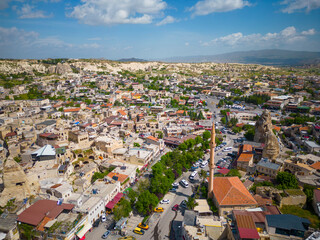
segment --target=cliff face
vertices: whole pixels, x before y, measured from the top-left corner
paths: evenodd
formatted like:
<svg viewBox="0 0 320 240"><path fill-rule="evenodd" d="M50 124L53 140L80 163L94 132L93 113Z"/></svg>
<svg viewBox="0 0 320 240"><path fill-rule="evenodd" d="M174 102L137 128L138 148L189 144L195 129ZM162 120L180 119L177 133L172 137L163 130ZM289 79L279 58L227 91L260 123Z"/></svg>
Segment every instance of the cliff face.
<svg viewBox="0 0 320 240"><path fill-rule="evenodd" d="M0 206L4 206L10 199L14 198L17 202L21 201L25 198L30 196L34 194L39 190L39 186L38 182L31 182L21 167L17 162L12 159L8 159L5 164L3 170L3 176L4 190L1 194L0 201Z"/></svg>
<svg viewBox="0 0 320 240"><path fill-rule="evenodd" d="M68 63L59 63L55 66L56 65L51 66L48 68L48 72L51 74L57 74L62 75L67 73L71 73L72 71L72 69Z"/></svg>
<svg viewBox="0 0 320 240"><path fill-rule="evenodd" d="M254 141L257 142L264 143L263 153L263 157L269 158L269 159L274 161L279 156L280 148L278 140L272 130L273 129L271 120L271 116L269 111L265 110L261 116L256 123L255 128L255 132Z"/></svg>

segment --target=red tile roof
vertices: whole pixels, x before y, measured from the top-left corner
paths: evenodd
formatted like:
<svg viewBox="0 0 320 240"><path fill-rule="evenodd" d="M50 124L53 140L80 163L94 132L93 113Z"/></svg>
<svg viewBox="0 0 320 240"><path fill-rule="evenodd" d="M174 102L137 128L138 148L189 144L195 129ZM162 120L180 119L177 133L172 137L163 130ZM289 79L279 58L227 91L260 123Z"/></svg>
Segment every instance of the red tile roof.
<svg viewBox="0 0 320 240"><path fill-rule="evenodd" d="M81 108L73 108L71 109L65 109L62 111L67 112L77 112L81 110Z"/></svg>
<svg viewBox="0 0 320 240"><path fill-rule="evenodd" d="M251 153L241 153L237 161L238 162L248 162L253 158L253 154Z"/></svg>
<svg viewBox="0 0 320 240"><path fill-rule="evenodd" d="M248 144L244 144L242 150L244 152L252 152L252 145Z"/></svg>
<svg viewBox="0 0 320 240"><path fill-rule="evenodd" d="M150 137L147 137L147 139L152 140L158 142L159 140L159 139L152 136L148 136Z"/></svg>
<svg viewBox="0 0 320 240"><path fill-rule="evenodd" d="M320 162L317 162L309 166L317 170L319 170L320 168Z"/></svg>
<svg viewBox="0 0 320 240"><path fill-rule="evenodd" d="M35 226L36 226L46 217L53 219L55 219L64 209L67 210L71 210L75 207L74 206L73 204L65 204L57 205L57 201L49 200L39 200L21 213L18 217L17 221L29 224Z"/></svg>
<svg viewBox="0 0 320 240"><path fill-rule="evenodd" d="M213 185L213 189L214 195L219 205L253 205L257 205L257 203L246 188L245 187L238 177L215 177L214 180Z"/></svg>

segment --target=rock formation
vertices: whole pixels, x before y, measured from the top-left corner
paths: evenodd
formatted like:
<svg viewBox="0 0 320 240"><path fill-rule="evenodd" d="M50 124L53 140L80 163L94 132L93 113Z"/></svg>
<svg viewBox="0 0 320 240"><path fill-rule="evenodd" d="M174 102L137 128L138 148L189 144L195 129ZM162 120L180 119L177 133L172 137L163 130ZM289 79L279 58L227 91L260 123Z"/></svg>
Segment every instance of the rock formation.
<svg viewBox="0 0 320 240"><path fill-rule="evenodd" d="M261 116L256 123L255 128L255 132L254 141L257 142L264 143L263 153L263 157L269 158L269 159L274 161L279 156L280 148L279 143L277 138L273 132L273 130L270 113L269 111L265 110L262 114Z"/></svg>
<svg viewBox="0 0 320 240"><path fill-rule="evenodd" d="M16 202L22 201L25 198L35 194L39 191L39 183L36 181L30 181L25 173L21 167L17 162L12 159L8 159L4 165L3 172L3 176L4 190L1 194L0 201L0 206L5 206L10 199L15 198Z"/></svg>
<svg viewBox="0 0 320 240"><path fill-rule="evenodd" d="M59 63L55 66L51 66L48 68L48 72L52 74L54 73L58 74L62 74L71 73L72 71L72 69L68 63Z"/></svg>

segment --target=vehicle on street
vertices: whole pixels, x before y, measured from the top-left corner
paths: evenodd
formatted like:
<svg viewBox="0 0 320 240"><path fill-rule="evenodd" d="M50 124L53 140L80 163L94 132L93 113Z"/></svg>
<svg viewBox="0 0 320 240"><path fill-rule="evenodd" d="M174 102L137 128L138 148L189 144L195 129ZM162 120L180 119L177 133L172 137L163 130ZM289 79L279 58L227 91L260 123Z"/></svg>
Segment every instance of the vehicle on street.
<svg viewBox="0 0 320 240"><path fill-rule="evenodd" d="M134 233L142 235L146 232L140 228L136 227L133 231Z"/></svg>
<svg viewBox="0 0 320 240"><path fill-rule="evenodd" d="M180 182L181 185L186 188L189 186L188 182L184 179L183 178Z"/></svg>
<svg viewBox="0 0 320 240"><path fill-rule="evenodd" d="M102 222L106 222L107 218L106 220L106 215L104 214L101 215L101 220Z"/></svg>
<svg viewBox="0 0 320 240"><path fill-rule="evenodd" d="M136 238L132 236L124 236L126 237L121 237L117 239L119 240L136 240Z"/></svg>
<svg viewBox="0 0 320 240"><path fill-rule="evenodd" d="M110 234L110 230L106 231L101 237L103 239L109 238L108 237Z"/></svg>
<svg viewBox="0 0 320 240"><path fill-rule="evenodd" d="M224 153L220 152L217 154L218 156L223 155L223 154Z"/></svg>
<svg viewBox="0 0 320 240"><path fill-rule="evenodd" d="M172 208L173 211L178 211L179 207L178 203L177 205L176 203Z"/></svg>
<svg viewBox="0 0 320 240"><path fill-rule="evenodd" d="M169 204L170 202L170 200L168 199L164 199L160 201L160 204Z"/></svg>
<svg viewBox="0 0 320 240"><path fill-rule="evenodd" d="M154 209L154 211L160 213L164 211L164 208L160 207L158 207Z"/></svg>
<svg viewBox="0 0 320 240"><path fill-rule="evenodd" d="M189 178L192 182L193 181L198 173L197 171L193 171L190 175Z"/></svg>
<svg viewBox="0 0 320 240"><path fill-rule="evenodd" d="M177 189L175 188L171 188L173 189L169 189L169 193L170 192L176 193L177 191Z"/></svg>
<svg viewBox="0 0 320 240"><path fill-rule="evenodd" d="M191 169L191 171L193 171L199 168L199 166L192 166Z"/></svg>
<svg viewBox="0 0 320 240"><path fill-rule="evenodd" d="M100 219L98 219L93 223L93 227L99 227L100 221Z"/></svg>
<svg viewBox="0 0 320 240"><path fill-rule="evenodd" d="M138 227L142 229L147 230L149 229L149 226L148 225L143 223L139 223L138 226Z"/></svg>
<svg viewBox="0 0 320 240"><path fill-rule="evenodd" d="M180 204L180 207L185 208L187 208L186 201L187 200L183 200Z"/></svg>
<svg viewBox="0 0 320 240"><path fill-rule="evenodd" d="M204 161L201 165L201 168L203 168L207 166L208 165L208 161Z"/></svg>
<svg viewBox="0 0 320 240"><path fill-rule="evenodd" d="M177 183L173 183L172 186L172 188L177 189L179 188L179 184Z"/></svg>

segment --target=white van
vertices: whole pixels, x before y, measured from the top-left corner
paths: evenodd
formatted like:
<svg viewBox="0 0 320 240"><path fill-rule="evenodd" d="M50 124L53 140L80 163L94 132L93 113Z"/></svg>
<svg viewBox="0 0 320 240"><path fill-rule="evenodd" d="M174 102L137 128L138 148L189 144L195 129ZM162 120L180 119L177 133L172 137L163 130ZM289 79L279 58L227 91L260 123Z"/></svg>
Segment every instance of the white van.
<svg viewBox="0 0 320 240"><path fill-rule="evenodd" d="M186 188L189 186L188 183L185 179L182 179L180 182L181 185Z"/></svg>
<svg viewBox="0 0 320 240"><path fill-rule="evenodd" d="M199 172L195 171L191 173L189 177L190 180L193 181L198 173Z"/></svg>
<svg viewBox="0 0 320 240"><path fill-rule="evenodd" d="M201 168L207 167L206 166L208 165L208 161L204 161L203 163L202 161Z"/></svg>

